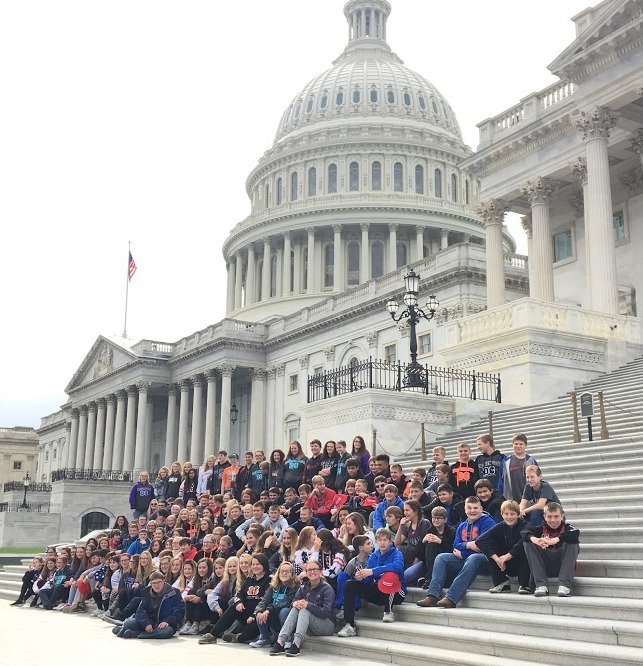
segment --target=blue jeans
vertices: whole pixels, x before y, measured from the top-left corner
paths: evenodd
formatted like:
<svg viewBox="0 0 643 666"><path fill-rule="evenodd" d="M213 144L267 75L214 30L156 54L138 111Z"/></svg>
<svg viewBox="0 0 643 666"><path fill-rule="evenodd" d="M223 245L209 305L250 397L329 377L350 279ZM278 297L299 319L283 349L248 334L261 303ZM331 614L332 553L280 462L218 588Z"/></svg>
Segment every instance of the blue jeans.
<svg viewBox="0 0 643 666"><path fill-rule="evenodd" d="M530 524L535 526L539 526L543 523L544 515L544 511L539 509L530 511L527 515L527 520Z"/></svg>
<svg viewBox="0 0 643 666"><path fill-rule="evenodd" d="M278 634L286 620L290 611L290 607L286 607L279 609L278 613L270 612L266 623L256 622L259 629L260 637L267 640L270 638L270 632L273 631Z"/></svg>
<svg viewBox="0 0 643 666"><path fill-rule="evenodd" d="M418 561L413 564L404 571L404 580L407 585L411 583L416 579L422 575L425 566L423 561Z"/></svg>
<svg viewBox="0 0 643 666"><path fill-rule="evenodd" d="M122 628L138 632L138 638L153 639L169 639L174 635L175 629L170 626L164 628L154 627L153 631L149 633L145 632L145 628L140 626L135 618L132 617L125 620L122 626Z"/></svg>
<svg viewBox="0 0 643 666"><path fill-rule="evenodd" d="M337 587L335 601L335 608L342 608L344 601L344 592L345 586L347 581L352 579L349 575L342 571L338 574L337 579ZM355 609L358 610L361 608L361 598L358 596L356 596L355 601Z"/></svg>
<svg viewBox="0 0 643 666"><path fill-rule="evenodd" d="M461 560L451 553L443 553L437 556L434 564L431 582L427 595L437 597L441 596L443 586L449 574L456 576L446 595L449 600L457 604L480 573L488 574L489 570L487 557L483 554L474 552L465 559Z"/></svg>

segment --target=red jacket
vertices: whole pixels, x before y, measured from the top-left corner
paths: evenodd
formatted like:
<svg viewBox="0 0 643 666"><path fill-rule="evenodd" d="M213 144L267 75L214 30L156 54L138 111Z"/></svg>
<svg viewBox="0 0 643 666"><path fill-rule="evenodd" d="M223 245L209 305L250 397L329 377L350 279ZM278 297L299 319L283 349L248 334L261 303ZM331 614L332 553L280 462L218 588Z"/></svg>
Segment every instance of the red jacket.
<svg viewBox="0 0 643 666"><path fill-rule="evenodd" d="M329 488L325 488L321 497L318 498L316 494L313 492L306 501L304 505L312 508L314 515L323 514L328 514L333 506L337 493Z"/></svg>
<svg viewBox="0 0 643 666"><path fill-rule="evenodd" d="M185 555L182 553L180 553L179 557L182 561L189 560L193 560L197 553L198 552L196 547L192 546L189 552Z"/></svg>

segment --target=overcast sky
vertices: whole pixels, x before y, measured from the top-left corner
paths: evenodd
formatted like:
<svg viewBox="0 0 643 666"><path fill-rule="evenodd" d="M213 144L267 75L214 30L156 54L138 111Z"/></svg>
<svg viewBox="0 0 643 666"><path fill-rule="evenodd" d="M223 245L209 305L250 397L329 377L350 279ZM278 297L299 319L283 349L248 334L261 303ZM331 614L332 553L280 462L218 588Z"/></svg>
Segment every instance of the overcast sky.
<svg viewBox="0 0 643 666"><path fill-rule="evenodd" d="M225 312L225 268L220 247L229 230L250 212L244 181L262 153L271 146L279 119L293 96L315 75L328 68L345 46L347 33L342 0L148 1L31 1L0 4L0 86L3 98L0 131L1 318L0 331L0 426L39 425L40 417L56 410L67 400L63 390L98 335L122 334L128 240L138 268L130 287L128 337L173 341L219 320ZM391 0L393 9L388 25L388 42L406 65L431 80L450 102L469 146L477 147L477 123L517 103L519 99L556 81L545 67L574 39L574 25L569 19L588 4L588 0L484 1ZM526 247L521 230L516 230L519 249Z"/></svg>

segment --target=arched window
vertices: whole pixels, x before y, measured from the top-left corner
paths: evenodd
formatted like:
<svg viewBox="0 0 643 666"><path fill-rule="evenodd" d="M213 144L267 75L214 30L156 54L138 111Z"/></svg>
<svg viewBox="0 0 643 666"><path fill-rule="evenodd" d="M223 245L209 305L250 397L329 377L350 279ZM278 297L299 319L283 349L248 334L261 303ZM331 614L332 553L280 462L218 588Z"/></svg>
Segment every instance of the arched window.
<svg viewBox="0 0 643 666"><path fill-rule="evenodd" d="M424 194L424 168L420 165L416 165L415 170L415 194Z"/></svg>
<svg viewBox="0 0 643 666"><path fill-rule="evenodd" d="M327 243L324 249L324 286L328 288L334 286L334 247L333 243Z"/></svg>
<svg viewBox="0 0 643 666"><path fill-rule="evenodd" d="M373 87L370 91L370 99L371 103L376 104L378 101L378 93L377 88Z"/></svg>
<svg viewBox="0 0 643 666"><path fill-rule="evenodd" d="M281 205L283 198L283 184L281 176L277 181L277 185L276 202L277 205Z"/></svg>
<svg viewBox="0 0 643 666"><path fill-rule="evenodd" d="M344 97L345 99L344 93L342 88L340 88L336 94L335 103L336 106L343 106L344 102Z"/></svg>
<svg viewBox="0 0 643 666"><path fill-rule="evenodd" d="M387 101L390 105L395 103L395 92L391 89L390 88L387 92Z"/></svg>
<svg viewBox="0 0 643 666"><path fill-rule="evenodd" d="M396 253L397 269L407 264L407 250L406 246L404 242L398 241L396 248Z"/></svg>
<svg viewBox="0 0 643 666"><path fill-rule="evenodd" d="M393 175L394 185L394 191L399 192L403 192L404 188L404 183L403 166L401 162L396 162L394 165L394 171Z"/></svg>
<svg viewBox="0 0 643 666"><path fill-rule="evenodd" d="M374 241L371 246L371 278L378 278L384 274L384 247L382 241Z"/></svg>
<svg viewBox="0 0 643 666"><path fill-rule="evenodd" d="M349 286L359 285L360 259L360 247L358 241L350 241L347 247L348 261L347 284Z"/></svg>
<svg viewBox="0 0 643 666"><path fill-rule="evenodd" d="M326 109L328 105L328 95L326 91L324 91L320 99L320 108L322 109Z"/></svg>
<svg viewBox="0 0 643 666"><path fill-rule="evenodd" d="M439 110L437 105L435 101L433 100L432 99L432 104L433 112L437 115L439 115Z"/></svg>
<svg viewBox="0 0 643 666"><path fill-rule="evenodd" d="M470 188L469 181L465 179L465 204L468 205L470 204Z"/></svg>
<svg viewBox="0 0 643 666"><path fill-rule="evenodd" d="M306 109L306 113L309 114L313 111L314 105L314 98L310 97L307 102Z"/></svg>
<svg viewBox="0 0 643 666"><path fill-rule="evenodd" d="M308 196L316 196L317 181L316 174L316 167L311 167L308 172Z"/></svg>
<svg viewBox="0 0 643 666"><path fill-rule="evenodd" d="M442 173L440 169L436 168L434 172L434 181L435 195L438 199L442 197Z"/></svg>
<svg viewBox="0 0 643 666"><path fill-rule="evenodd" d="M359 191L359 166L358 162L351 162L349 169L349 191Z"/></svg>
<svg viewBox="0 0 643 666"><path fill-rule="evenodd" d="M407 91L406 90L403 94L403 101L405 106L410 107L412 103L412 99L411 94Z"/></svg>
<svg viewBox="0 0 643 666"><path fill-rule="evenodd" d="M353 104L360 104L361 100L361 92L358 87L353 91L352 96L352 100Z"/></svg>
<svg viewBox="0 0 643 666"><path fill-rule="evenodd" d="M296 171L291 174L291 201L296 201L298 197L298 175Z"/></svg>
<svg viewBox="0 0 643 666"><path fill-rule="evenodd" d="M109 516L104 513L98 511L94 511L86 514L81 521L81 534L78 536L82 537L92 531L106 529L109 524Z"/></svg>
<svg viewBox="0 0 643 666"><path fill-rule="evenodd" d="M456 174L452 174L451 176L451 180L452 200L455 202L459 201L458 200L458 180Z"/></svg>
<svg viewBox="0 0 643 666"><path fill-rule="evenodd" d="M337 164L330 164L328 167L328 193L337 193Z"/></svg>
<svg viewBox="0 0 643 666"><path fill-rule="evenodd" d="M294 115L294 119L297 120L298 120L301 112L301 102L299 102L295 108Z"/></svg>
<svg viewBox="0 0 643 666"><path fill-rule="evenodd" d="M419 95L418 98L418 104L421 110L424 111L426 110L426 103L425 99L423 95Z"/></svg>
<svg viewBox="0 0 643 666"><path fill-rule="evenodd" d="M378 191L382 189L381 171L382 172L381 164L378 160L372 163L371 186L373 191Z"/></svg>
<svg viewBox="0 0 643 666"><path fill-rule="evenodd" d="M271 259L270 270L270 297L276 297L277 291L277 259L276 255L272 255Z"/></svg>

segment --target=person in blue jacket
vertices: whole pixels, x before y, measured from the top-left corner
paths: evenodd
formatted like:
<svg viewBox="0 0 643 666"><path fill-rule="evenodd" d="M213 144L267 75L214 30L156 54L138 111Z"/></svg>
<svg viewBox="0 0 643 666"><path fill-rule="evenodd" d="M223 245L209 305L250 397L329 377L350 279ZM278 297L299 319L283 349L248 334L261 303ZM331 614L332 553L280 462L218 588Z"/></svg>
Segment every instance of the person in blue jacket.
<svg viewBox="0 0 643 666"><path fill-rule="evenodd" d="M124 638L155 639L169 639L175 634L182 623L185 611L185 604L179 590L169 585L161 572L155 571L150 576L150 584L142 590L140 603L134 616L126 619L122 625L113 628L113 633L119 637Z"/></svg>
<svg viewBox="0 0 643 666"><path fill-rule="evenodd" d="M465 501L465 512L468 518L457 527L454 543L454 549L452 553L442 553L437 556L434 563L431 581L426 598L417 602L417 606L428 607L455 608L479 573L489 574L488 559L480 550L476 544L476 539L496 525L495 521L490 515L483 512L481 502L478 497L470 496ZM453 578L453 582L449 588L445 597L440 599L444 585L449 577Z"/></svg>
<svg viewBox="0 0 643 666"><path fill-rule="evenodd" d="M384 500L378 504L375 510L373 520L373 528L376 530L386 526L385 513L386 509L392 506L396 506L403 510L404 506L404 502L398 495L398 488L393 484L387 484L384 489Z"/></svg>
<svg viewBox="0 0 643 666"><path fill-rule="evenodd" d="M404 559L402 553L394 546L389 530L385 528L379 528L376 533L377 549L369 556L366 567L356 572L355 578L347 581L344 590L344 619L346 624L338 633L338 637L351 637L357 635L355 624L355 599L358 595L362 600L384 607L383 622L394 622L393 606L401 604L405 600L407 589L404 580Z"/></svg>

